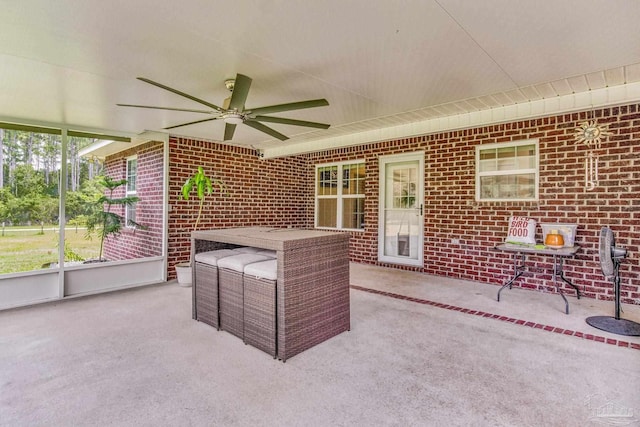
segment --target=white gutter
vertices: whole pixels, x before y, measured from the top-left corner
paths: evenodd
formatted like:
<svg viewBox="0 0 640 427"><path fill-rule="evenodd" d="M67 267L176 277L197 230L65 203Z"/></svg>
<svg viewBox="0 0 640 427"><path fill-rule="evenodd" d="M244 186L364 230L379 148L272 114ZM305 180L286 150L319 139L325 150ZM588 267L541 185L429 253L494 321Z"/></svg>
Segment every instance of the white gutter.
<svg viewBox="0 0 640 427"><path fill-rule="evenodd" d="M453 115L440 117L427 120L344 135L263 149L262 153L264 158L283 157L326 150L423 135L484 126L507 122L513 122L522 120L618 105L629 104L640 101L640 82L626 84L539 100Z"/></svg>

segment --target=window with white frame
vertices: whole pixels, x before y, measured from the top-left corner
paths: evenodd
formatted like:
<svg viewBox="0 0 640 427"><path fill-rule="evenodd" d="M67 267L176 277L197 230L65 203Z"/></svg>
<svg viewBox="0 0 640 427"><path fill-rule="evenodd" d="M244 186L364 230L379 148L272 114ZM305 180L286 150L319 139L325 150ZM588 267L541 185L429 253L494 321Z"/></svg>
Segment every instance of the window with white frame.
<svg viewBox="0 0 640 427"><path fill-rule="evenodd" d="M127 157L126 174L126 178L127 182L126 187L126 197L132 197L137 195L136 187L137 175L137 156ZM127 227L131 227L130 221L136 221L136 204L125 206L125 222Z"/></svg>
<svg viewBox="0 0 640 427"><path fill-rule="evenodd" d="M525 201L538 199L539 167L539 157L538 140L524 140L505 143L488 144L476 146L476 201Z"/></svg>
<svg viewBox="0 0 640 427"><path fill-rule="evenodd" d="M365 162L350 162L316 166L316 193L315 216L315 226L319 228L350 229L360 230L364 229L365 172Z"/></svg>

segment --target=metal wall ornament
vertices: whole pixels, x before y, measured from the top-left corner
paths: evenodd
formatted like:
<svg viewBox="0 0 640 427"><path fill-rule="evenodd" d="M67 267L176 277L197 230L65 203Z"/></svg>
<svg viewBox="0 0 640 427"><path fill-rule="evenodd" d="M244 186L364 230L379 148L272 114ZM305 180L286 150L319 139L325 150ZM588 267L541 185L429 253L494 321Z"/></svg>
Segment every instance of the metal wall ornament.
<svg viewBox="0 0 640 427"><path fill-rule="evenodd" d="M596 122L596 120L588 121L580 123L576 130L574 135L578 143L585 143L590 149L599 149L603 138L604 138L612 133L607 130L608 125L601 125Z"/></svg>
<svg viewBox="0 0 640 427"><path fill-rule="evenodd" d="M585 144L588 149L585 159L585 188L588 192L594 189L598 186L598 153L595 151L600 149L602 140L612 133L607 130L608 125L599 125L596 120L588 120L579 124L574 134L576 142Z"/></svg>
<svg viewBox="0 0 640 427"><path fill-rule="evenodd" d="M598 186L598 158L593 151L589 151L585 159L585 188L588 192L594 189Z"/></svg>

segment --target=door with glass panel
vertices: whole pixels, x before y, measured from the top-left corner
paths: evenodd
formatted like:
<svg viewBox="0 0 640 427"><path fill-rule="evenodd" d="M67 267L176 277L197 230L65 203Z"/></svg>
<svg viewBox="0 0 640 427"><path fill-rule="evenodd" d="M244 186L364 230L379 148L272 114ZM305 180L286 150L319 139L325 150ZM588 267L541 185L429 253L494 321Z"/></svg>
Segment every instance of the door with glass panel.
<svg viewBox="0 0 640 427"><path fill-rule="evenodd" d="M379 231L378 260L385 262L417 266L423 266L423 251L424 227L423 222L424 168L424 152L401 155L381 157L379 165L380 174Z"/></svg>

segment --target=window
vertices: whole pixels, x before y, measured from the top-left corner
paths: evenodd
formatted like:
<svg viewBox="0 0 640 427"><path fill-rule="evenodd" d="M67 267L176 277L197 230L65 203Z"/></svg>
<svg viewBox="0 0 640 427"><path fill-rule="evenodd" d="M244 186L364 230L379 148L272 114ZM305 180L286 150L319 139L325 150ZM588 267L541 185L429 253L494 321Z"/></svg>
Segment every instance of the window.
<svg viewBox="0 0 640 427"><path fill-rule="evenodd" d="M538 174L539 154L537 140L526 140L514 142L476 146L476 201L525 201L538 199Z"/></svg>
<svg viewBox="0 0 640 427"><path fill-rule="evenodd" d="M344 163L316 166L316 213L315 217L316 227L321 228L350 229L364 229L365 168L364 162L357 163Z"/></svg>
<svg viewBox="0 0 640 427"><path fill-rule="evenodd" d="M127 182L126 187L126 196L132 197L137 195L136 189L137 167L137 156L127 158L126 178ZM131 227L130 221L136 221L136 203L125 207L125 222L127 227Z"/></svg>

